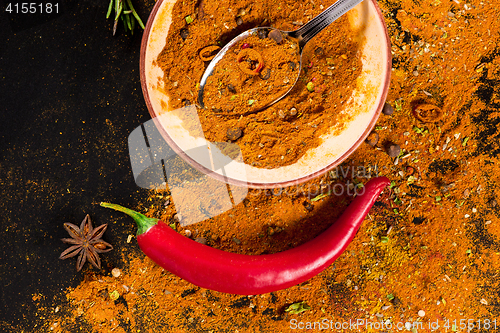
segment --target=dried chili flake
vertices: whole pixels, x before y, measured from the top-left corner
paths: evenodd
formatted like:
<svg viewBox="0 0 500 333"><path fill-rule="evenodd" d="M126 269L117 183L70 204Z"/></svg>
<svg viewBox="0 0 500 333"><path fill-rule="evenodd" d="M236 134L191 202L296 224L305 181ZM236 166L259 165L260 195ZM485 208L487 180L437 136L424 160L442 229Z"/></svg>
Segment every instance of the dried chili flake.
<svg viewBox="0 0 500 333"><path fill-rule="evenodd" d="M200 58L204 61L209 61L213 59L217 53L219 51L220 47L216 45L210 45L212 46L208 46L202 49L199 54Z"/></svg>
<svg viewBox="0 0 500 333"><path fill-rule="evenodd" d="M264 67L264 62L261 54L257 51L250 48L246 48L241 50L238 54L237 59L238 64L239 62L239 68L245 73L251 75L258 75Z"/></svg>

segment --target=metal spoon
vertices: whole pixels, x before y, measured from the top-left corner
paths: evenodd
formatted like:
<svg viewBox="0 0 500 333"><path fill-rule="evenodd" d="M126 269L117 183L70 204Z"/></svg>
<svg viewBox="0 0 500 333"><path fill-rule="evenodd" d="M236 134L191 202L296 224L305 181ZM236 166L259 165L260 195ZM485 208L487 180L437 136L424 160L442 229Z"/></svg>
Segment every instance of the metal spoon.
<svg viewBox="0 0 500 333"><path fill-rule="evenodd" d="M216 65L224 56L231 47L238 42L252 35L259 34L259 31L264 32L266 36L271 30L277 30L281 32L284 37L289 39L297 45L299 52L299 69L294 83L284 94L268 104L255 110L250 111L243 114L245 115L259 112L274 104L285 97L294 87L299 78L302 65L302 53L305 46L308 42L320 32L336 20L360 3L363 0L339 0L321 13L299 29L294 31L283 31L269 27L259 27L248 30L237 36L224 46L211 61L205 71L199 83L198 100L201 107L205 108L203 101L204 89L208 78L212 73Z"/></svg>

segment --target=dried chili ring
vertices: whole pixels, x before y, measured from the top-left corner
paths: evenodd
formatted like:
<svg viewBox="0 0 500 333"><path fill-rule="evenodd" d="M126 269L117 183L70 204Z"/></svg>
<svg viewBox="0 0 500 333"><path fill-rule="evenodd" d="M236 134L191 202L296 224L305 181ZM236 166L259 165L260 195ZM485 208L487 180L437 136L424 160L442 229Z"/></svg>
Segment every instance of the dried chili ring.
<svg viewBox="0 0 500 333"><path fill-rule="evenodd" d="M204 48L200 51L199 55L202 61L209 61L213 59L217 53L220 48L220 47L216 45L212 45Z"/></svg>
<svg viewBox="0 0 500 333"><path fill-rule="evenodd" d="M416 106L415 106L413 110L414 117L423 122L430 123L439 121L442 117L443 115L443 111L438 107L434 105L430 104L420 104Z"/></svg>
<svg viewBox="0 0 500 333"><path fill-rule="evenodd" d="M253 75L258 75L264 67L264 62L261 54L257 51L253 49L249 48L245 48L238 53L237 60L239 64L239 68L246 74Z"/></svg>

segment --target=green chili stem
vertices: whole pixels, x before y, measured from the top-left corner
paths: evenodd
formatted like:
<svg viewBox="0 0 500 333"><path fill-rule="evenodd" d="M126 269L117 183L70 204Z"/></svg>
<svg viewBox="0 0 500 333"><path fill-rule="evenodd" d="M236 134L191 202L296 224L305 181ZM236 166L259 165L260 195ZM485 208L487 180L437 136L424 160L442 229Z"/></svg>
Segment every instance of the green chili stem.
<svg viewBox="0 0 500 333"><path fill-rule="evenodd" d="M105 202L101 202L101 206L119 211L124 213L128 215L133 218L137 225L138 229L137 234L138 236L145 233L152 227L157 224L159 220L155 218L150 218L140 213L119 205Z"/></svg>

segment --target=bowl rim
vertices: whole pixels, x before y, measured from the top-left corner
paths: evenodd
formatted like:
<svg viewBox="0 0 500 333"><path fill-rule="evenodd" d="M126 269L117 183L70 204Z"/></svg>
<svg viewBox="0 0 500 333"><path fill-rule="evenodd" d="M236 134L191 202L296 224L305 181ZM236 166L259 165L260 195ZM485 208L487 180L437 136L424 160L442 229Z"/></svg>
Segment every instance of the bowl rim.
<svg viewBox="0 0 500 333"><path fill-rule="evenodd" d="M156 119L158 115L153 108L148 90L146 79L146 53L150 34L151 34L153 23L160 8L165 0L158 0L150 14L143 33L140 51L140 74L141 86L144 97L149 113L163 137L172 150L190 165L199 171L218 180L232 185L253 188L265 189L280 188L297 185L306 182L326 173L339 165L349 157L366 139L373 130L383 108L388 94L391 77L392 59L390 39L384 17L376 0L369 0L375 11L376 18L383 27L383 37L381 42L385 42L387 56L385 65L387 69L381 85L382 89L378 103L373 109L377 110L365 130L353 145L331 163L316 171L294 179L285 181L272 183L264 182L244 181L227 177L213 171L200 164L187 155L172 139Z"/></svg>

